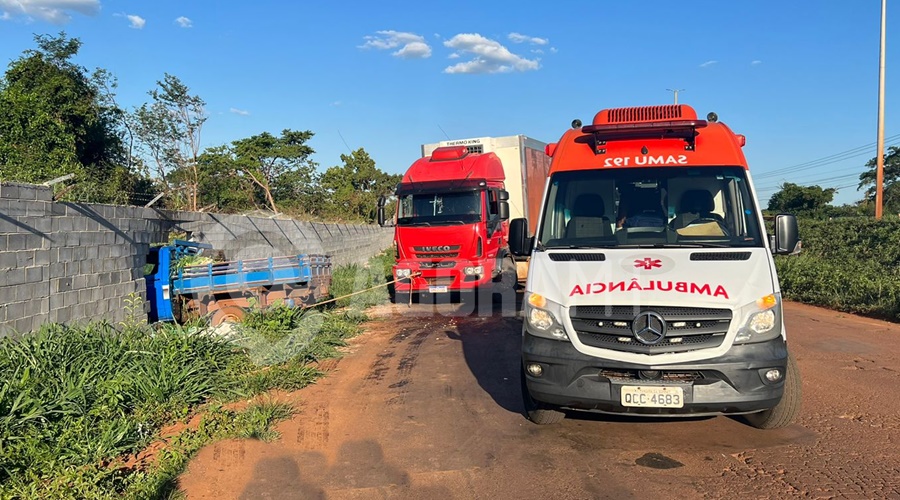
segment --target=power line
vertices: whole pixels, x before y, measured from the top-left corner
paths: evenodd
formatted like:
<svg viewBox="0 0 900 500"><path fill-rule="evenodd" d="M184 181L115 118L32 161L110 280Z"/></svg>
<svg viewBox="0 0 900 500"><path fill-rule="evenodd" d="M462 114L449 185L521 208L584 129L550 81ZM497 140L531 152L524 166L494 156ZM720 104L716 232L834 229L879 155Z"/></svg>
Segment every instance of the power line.
<svg viewBox="0 0 900 500"><path fill-rule="evenodd" d="M790 166L762 173L755 177L760 178L771 177L819 167L867 154L870 154L870 149L876 146L876 142L868 144L830 155ZM896 141L900 140L900 134L886 138L886 141ZM900 145L899 143L891 145Z"/></svg>
<svg viewBox="0 0 900 500"><path fill-rule="evenodd" d="M837 176L832 176L823 178L819 177L812 179L793 179L790 181L784 180L776 184L764 183L757 189L760 191L764 191L772 189L780 189L785 182L789 182L800 185L807 184L807 185L824 183L836 180L849 180L853 178L857 178L867 170L861 170L861 171L844 174Z"/></svg>
<svg viewBox="0 0 900 500"><path fill-rule="evenodd" d="M340 131L341 130L337 130L338 134L343 143L350 153L352 154L353 152L349 145L347 143Z"/></svg>

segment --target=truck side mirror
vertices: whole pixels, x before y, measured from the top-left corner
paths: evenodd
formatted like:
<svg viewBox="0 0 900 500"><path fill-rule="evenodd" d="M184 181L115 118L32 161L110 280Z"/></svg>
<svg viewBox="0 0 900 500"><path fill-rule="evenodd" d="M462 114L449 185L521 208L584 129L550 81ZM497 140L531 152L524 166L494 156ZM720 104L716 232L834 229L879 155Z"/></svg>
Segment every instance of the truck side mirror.
<svg viewBox="0 0 900 500"><path fill-rule="evenodd" d="M500 190L498 194L498 197L499 201L508 201L509 199L509 195L508 191L504 190Z"/></svg>
<svg viewBox="0 0 900 500"><path fill-rule="evenodd" d="M378 200L377 217L379 226L384 227L385 223L385 205L386 201L385 196L381 195Z"/></svg>
<svg viewBox="0 0 900 500"><path fill-rule="evenodd" d="M514 255L523 256L531 254L533 243L533 238L528 236L528 230L527 219L523 218L518 218L510 221L509 247L511 251Z"/></svg>
<svg viewBox="0 0 900 500"><path fill-rule="evenodd" d="M509 203L506 201L500 201L499 204L499 215L501 220L508 220L510 216L509 207Z"/></svg>
<svg viewBox="0 0 900 500"><path fill-rule="evenodd" d="M775 254L791 254L796 253L799 249L799 232L797 219L794 215L788 214L780 214L775 217L775 232L774 245L772 251Z"/></svg>

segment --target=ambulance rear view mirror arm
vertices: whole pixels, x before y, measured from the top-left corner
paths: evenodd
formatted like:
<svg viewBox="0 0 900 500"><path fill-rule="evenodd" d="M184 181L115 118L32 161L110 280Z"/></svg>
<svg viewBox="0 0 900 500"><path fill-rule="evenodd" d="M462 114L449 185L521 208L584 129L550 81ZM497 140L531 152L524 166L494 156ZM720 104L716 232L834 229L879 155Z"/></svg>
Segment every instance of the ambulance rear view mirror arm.
<svg viewBox="0 0 900 500"><path fill-rule="evenodd" d="M510 221L509 241L510 251L517 256L526 256L532 254L533 238L528 236L528 228L527 219L523 218L517 218Z"/></svg>
<svg viewBox="0 0 900 500"><path fill-rule="evenodd" d="M796 217L790 214L778 214L775 219L775 231L774 244L772 250L773 254L779 255L794 254L799 253L800 244L798 224Z"/></svg>

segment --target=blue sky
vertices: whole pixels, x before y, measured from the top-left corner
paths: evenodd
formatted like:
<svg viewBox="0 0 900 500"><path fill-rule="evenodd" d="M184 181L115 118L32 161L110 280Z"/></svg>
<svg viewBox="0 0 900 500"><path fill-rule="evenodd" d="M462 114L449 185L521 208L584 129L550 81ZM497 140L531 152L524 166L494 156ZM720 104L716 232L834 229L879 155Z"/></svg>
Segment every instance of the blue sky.
<svg viewBox="0 0 900 500"><path fill-rule="evenodd" d="M763 201L784 181L833 187L855 185L839 190L835 203L859 200L854 181L866 160L875 156L880 1L708 1L530 2L472 1L358 2L257 0L253 2L146 0L0 0L0 64L5 65L33 46L34 33L54 34L62 30L84 43L77 62L89 68L105 67L119 78L119 103L130 108L141 104L165 71L177 76L206 101L209 117L202 139L210 147L265 131L276 133L285 128L313 131L314 160L324 169L340 163L340 155L363 146L385 172L402 173L420 154L420 144L448 139L523 134L545 142L555 142L575 117L587 122L602 108L670 103L674 97L667 89L682 89L678 101L694 106L702 117L713 110L737 132L747 135L746 153ZM900 97L893 92L900 47L891 49L893 20L900 12L888 12L886 136L900 135ZM846 151L844 157L785 174L784 169Z"/></svg>

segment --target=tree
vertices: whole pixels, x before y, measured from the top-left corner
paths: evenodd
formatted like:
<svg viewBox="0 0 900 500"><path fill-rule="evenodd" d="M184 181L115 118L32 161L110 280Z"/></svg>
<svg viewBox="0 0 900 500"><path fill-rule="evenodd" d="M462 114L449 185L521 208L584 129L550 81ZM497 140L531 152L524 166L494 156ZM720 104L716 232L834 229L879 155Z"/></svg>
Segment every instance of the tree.
<svg viewBox="0 0 900 500"><path fill-rule="evenodd" d="M215 211L231 213L239 212L258 208L256 187L244 177L238 174L238 168L231 148L224 146L208 148L198 157L198 166L200 181L199 187L201 211Z"/></svg>
<svg viewBox="0 0 900 500"><path fill-rule="evenodd" d="M310 140L314 134L309 131L296 131L285 128L279 138L267 132L233 142L233 150L236 160L236 167L239 174L245 176L260 189L266 204L271 211L278 213L278 202L296 201L309 192L309 188L315 184L315 164L309 159L315 151L305 143Z"/></svg>
<svg viewBox="0 0 900 500"><path fill-rule="evenodd" d="M900 177L900 147L891 146L884 157L883 174L883 209L885 214L900 213ZM866 188L864 201L874 203L876 196L877 157L869 160L865 166L870 169L860 175L859 189Z"/></svg>
<svg viewBox="0 0 900 500"><path fill-rule="evenodd" d="M322 176L321 185L329 200L329 214L334 217L356 219L361 219L367 222L373 222L377 215L377 201L380 196L391 194L403 175L386 173L377 168L375 162L364 149L360 148L349 155L340 155L343 165L329 168Z"/></svg>
<svg viewBox="0 0 900 500"><path fill-rule="evenodd" d="M134 112L132 119L135 136L168 197L175 201L176 207L195 211L199 209L199 186L201 181L198 163L202 127L207 118L204 108L205 103L199 96L190 94L190 89L177 77L166 73L163 80L157 82L157 88L148 92L153 102L144 104Z"/></svg>
<svg viewBox="0 0 900 500"><path fill-rule="evenodd" d="M81 194L89 193L92 201L120 201L139 180L123 161L124 151L116 116L119 111L109 92L112 79L108 72L99 68L90 76L86 69L72 62L82 45L79 39L66 37L64 32L55 37L39 35L34 38L38 49L25 51L21 57L10 64L0 85L0 178L29 182L43 182L59 176L72 173L76 175L76 186Z"/></svg>
<svg viewBox="0 0 900 500"><path fill-rule="evenodd" d="M785 183L781 186L781 190L777 192L769 199L768 210L778 212L783 212L799 214L804 214L821 213L833 199L836 189L832 188L822 188L819 186L802 186L791 183Z"/></svg>

